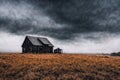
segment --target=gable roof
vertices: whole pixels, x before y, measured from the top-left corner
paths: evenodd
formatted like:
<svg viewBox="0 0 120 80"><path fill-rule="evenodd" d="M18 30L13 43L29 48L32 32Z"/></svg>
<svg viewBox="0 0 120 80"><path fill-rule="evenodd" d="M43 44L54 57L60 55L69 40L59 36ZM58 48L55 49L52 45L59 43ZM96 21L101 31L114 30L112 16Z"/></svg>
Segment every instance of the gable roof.
<svg viewBox="0 0 120 80"><path fill-rule="evenodd" d="M39 37L27 36L26 36L30 41L33 45L38 46L42 46L44 43L44 45L53 46L53 45L47 38Z"/></svg>
<svg viewBox="0 0 120 80"><path fill-rule="evenodd" d="M46 38L39 38L41 37L37 38L44 44L51 46L53 46L51 42Z"/></svg>
<svg viewBox="0 0 120 80"><path fill-rule="evenodd" d="M32 44L38 46L42 46L42 45L41 41L40 43L37 37L27 36L26 36L30 41Z"/></svg>

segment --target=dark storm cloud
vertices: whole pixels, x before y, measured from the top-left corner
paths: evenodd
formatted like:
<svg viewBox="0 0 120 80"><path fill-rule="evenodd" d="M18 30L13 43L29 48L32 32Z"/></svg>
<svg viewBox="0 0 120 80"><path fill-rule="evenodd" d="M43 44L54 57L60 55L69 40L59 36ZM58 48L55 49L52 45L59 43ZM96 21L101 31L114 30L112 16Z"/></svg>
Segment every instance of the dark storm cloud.
<svg viewBox="0 0 120 80"><path fill-rule="evenodd" d="M45 1L45 5L46 3L47 2L51 7L52 8L48 8L50 12L47 13L53 16L51 17L53 18L57 21L61 23L63 23L71 25L73 27L69 27L68 25L68 29L72 29L70 30L77 33L84 32L101 31L110 31L110 32L114 31L118 31L120 30L115 28L119 28L120 24L119 25L120 17L120 1L118 0L89 0L91 1L86 0L82 1L84 0L73 0L75 1L71 0L67 1L68 0L62 0L58 1L52 0L52 3L51 0L49 0Z"/></svg>
<svg viewBox="0 0 120 80"><path fill-rule="evenodd" d="M19 34L27 34L27 33L44 35L59 39L63 40L66 39L71 39L77 36L77 35L96 32L102 32L115 33L120 31L120 6L120 0L1 0L0 13L0 28L8 31L12 33Z"/></svg>

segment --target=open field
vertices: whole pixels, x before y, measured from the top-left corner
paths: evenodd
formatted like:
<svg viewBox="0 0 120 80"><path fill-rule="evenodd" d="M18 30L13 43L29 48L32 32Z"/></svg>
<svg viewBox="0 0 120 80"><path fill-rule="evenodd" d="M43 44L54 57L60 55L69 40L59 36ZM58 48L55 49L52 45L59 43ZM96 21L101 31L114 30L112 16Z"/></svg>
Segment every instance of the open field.
<svg viewBox="0 0 120 80"><path fill-rule="evenodd" d="M28 54L0 54L0 80L120 80L120 57L116 57L97 55L90 55L66 54Z"/></svg>

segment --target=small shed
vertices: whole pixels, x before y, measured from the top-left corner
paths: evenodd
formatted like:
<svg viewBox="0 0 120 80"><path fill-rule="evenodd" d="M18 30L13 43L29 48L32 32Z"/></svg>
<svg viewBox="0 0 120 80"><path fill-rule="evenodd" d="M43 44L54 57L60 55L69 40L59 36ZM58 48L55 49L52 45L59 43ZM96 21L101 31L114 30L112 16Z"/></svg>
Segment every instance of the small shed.
<svg viewBox="0 0 120 80"><path fill-rule="evenodd" d="M63 53L63 50L59 48L55 49L54 48L54 53Z"/></svg>

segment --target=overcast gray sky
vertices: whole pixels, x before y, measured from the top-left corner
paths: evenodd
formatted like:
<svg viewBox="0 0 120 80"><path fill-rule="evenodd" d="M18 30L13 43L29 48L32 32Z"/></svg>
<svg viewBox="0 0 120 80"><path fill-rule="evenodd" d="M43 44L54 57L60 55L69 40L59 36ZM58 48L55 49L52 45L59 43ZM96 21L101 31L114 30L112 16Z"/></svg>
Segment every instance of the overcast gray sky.
<svg viewBox="0 0 120 80"><path fill-rule="evenodd" d="M120 51L120 46L119 48L120 42L120 0L0 0L0 48L0 52L21 52L21 46L24 39L26 35L43 36L48 37L53 44L57 47L59 47L63 48L64 52L75 53L105 53L116 52Z"/></svg>

